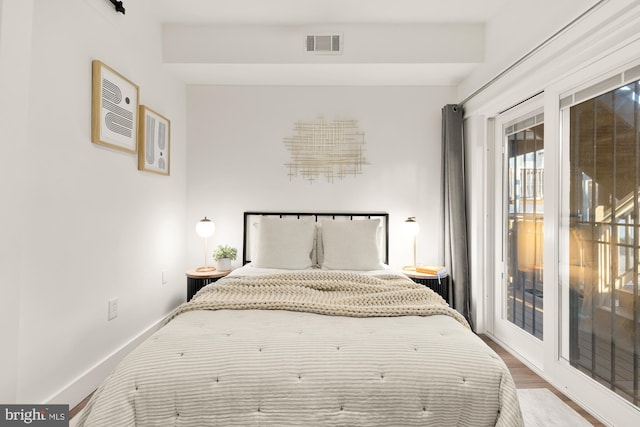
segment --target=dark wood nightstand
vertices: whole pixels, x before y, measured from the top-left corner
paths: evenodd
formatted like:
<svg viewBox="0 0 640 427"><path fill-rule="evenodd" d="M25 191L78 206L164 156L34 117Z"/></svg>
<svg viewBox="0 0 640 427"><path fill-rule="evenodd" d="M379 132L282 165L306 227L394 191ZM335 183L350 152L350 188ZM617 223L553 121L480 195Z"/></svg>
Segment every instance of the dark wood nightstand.
<svg viewBox="0 0 640 427"><path fill-rule="evenodd" d="M202 288L208 284L212 283L225 276L229 274L232 270L221 271L217 270L206 272L199 272L195 269L191 269L186 271L187 281L187 302Z"/></svg>
<svg viewBox="0 0 640 427"><path fill-rule="evenodd" d="M450 283L448 274L442 274L439 276L417 272L408 268L403 268L403 273L417 283L428 287L443 297L448 304L451 304L450 297Z"/></svg>

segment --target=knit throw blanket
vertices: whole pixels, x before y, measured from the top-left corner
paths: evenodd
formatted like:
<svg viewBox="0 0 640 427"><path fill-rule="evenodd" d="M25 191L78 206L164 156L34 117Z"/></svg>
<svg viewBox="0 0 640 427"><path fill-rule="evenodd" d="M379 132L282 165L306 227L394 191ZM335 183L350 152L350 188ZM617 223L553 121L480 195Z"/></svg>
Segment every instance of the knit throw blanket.
<svg viewBox="0 0 640 427"><path fill-rule="evenodd" d="M267 274L256 276L234 276L221 279L214 284L202 289L188 302L182 304L167 317L165 324L181 313L194 310L246 309L301 311L327 315L358 317L425 316L434 315L447 315L453 317L468 328L468 324L462 315L448 306L443 298L428 288L402 276L388 274L374 276L351 272L319 270L311 271Z"/></svg>

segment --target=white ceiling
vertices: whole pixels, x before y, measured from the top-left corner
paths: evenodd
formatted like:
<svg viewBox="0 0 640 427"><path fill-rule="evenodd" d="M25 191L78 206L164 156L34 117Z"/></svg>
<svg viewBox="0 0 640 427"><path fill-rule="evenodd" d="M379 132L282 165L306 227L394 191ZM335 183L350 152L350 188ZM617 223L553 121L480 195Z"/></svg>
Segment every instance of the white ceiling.
<svg viewBox="0 0 640 427"><path fill-rule="evenodd" d="M255 23L266 24L355 23L418 23L485 22L494 16L509 0L320 0L153 0L153 6L158 17L163 22Z"/></svg>
<svg viewBox="0 0 640 427"><path fill-rule="evenodd" d="M355 27L364 24L395 25L485 23L498 13L510 0L288 0L153 0L154 12L161 23L202 25L211 24L239 25L247 27L256 26L298 26L339 25ZM273 64L259 64L244 60L236 63L213 63L196 59L192 61L166 62L166 67L189 84L254 85L456 85L475 69L480 63L441 63L427 58L420 63L389 62L351 63L343 58L332 63L318 64L301 64L294 61L280 60Z"/></svg>

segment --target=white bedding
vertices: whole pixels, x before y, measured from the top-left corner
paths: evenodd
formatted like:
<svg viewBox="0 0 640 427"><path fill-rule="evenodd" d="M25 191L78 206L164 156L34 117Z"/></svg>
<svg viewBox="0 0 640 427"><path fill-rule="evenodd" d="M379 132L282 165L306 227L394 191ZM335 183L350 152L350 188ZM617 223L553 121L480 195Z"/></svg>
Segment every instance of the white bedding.
<svg viewBox="0 0 640 427"><path fill-rule="evenodd" d="M317 426L522 426L522 420L513 381L503 361L463 324L449 316L348 317L279 310L223 310L190 310L177 316L128 356L97 391L79 418L78 425L97 426ZM232 276L248 274L241 271Z"/></svg>

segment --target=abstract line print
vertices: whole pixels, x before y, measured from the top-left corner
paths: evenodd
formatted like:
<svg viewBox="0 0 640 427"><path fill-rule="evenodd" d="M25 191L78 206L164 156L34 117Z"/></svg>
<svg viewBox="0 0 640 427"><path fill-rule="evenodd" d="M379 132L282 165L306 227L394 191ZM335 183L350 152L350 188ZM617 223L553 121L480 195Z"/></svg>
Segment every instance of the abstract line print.
<svg viewBox="0 0 640 427"><path fill-rule="evenodd" d="M139 162L138 166L139 170L144 170L169 175L170 157L170 121L163 116L143 105L140 105L140 118L141 127L139 131L140 142L139 145Z"/></svg>
<svg viewBox="0 0 640 427"><path fill-rule="evenodd" d="M122 92L117 85L106 78L103 78L102 91L102 108L107 111L104 117L104 122L108 130L112 132L123 136L129 138L133 137L134 127L133 112L119 106L123 99ZM128 104L131 100L125 98L125 103Z"/></svg>
<svg viewBox="0 0 640 427"><path fill-rule="evenodd" d="M93 63L93 90L92 113L92 142L135 153L137 142L137 119L139 90L138 86L134 84L109 67L96 59Z"/></svg>
<svg viewBox="0 0 640 427"><path fill-rule="evenodd" d="M319 117L315 120L306 122L300 121L294 123L294 135L290 137L285 137L283 141L291 156L291 162L285 163L290 179L300 176L312 183L322 175L328 183L333 183L336 178L342 179L346 176L356 176L362 174L362 167L368 163L364 155L365 147L364 132L360 131L357 120L347 120L337 119L327 123L323 117Z"/></svg>

